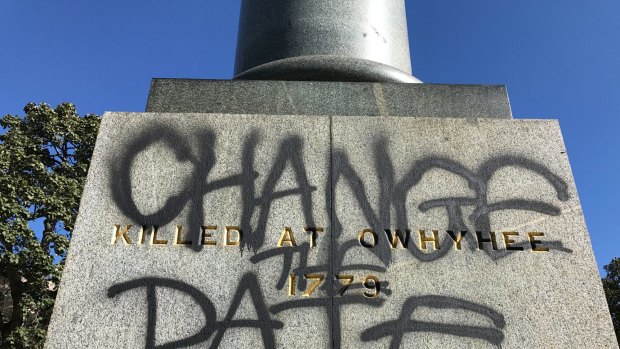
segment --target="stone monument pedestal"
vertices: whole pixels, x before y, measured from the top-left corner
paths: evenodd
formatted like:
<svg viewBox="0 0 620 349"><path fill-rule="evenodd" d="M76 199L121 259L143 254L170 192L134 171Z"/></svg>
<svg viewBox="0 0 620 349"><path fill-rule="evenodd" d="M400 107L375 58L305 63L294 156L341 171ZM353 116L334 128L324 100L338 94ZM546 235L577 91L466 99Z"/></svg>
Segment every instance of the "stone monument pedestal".
<svg viewBox="0 0 620 349"><path fill-rule="evenodd" d="M377 83L175 80L154 79L146 113L106 113L103 119L49 333L47 348L163 348L200 347L357 348L366 346L401 348L617 348L606 304L559 126L557 120L513 120L503 86L410 85Z"/></svg>

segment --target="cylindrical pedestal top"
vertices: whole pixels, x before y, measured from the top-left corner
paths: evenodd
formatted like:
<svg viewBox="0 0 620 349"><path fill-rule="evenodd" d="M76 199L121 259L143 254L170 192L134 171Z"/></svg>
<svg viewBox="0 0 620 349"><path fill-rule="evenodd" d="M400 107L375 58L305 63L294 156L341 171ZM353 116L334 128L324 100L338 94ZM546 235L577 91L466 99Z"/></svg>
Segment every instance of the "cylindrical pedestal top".
<svg viewBox="0 0 620 349"><path fill-rule="evenodd" d="M412 76L404 0L243 0L240 19L235 68L235 79L351 81L420 82Z"/></svg>

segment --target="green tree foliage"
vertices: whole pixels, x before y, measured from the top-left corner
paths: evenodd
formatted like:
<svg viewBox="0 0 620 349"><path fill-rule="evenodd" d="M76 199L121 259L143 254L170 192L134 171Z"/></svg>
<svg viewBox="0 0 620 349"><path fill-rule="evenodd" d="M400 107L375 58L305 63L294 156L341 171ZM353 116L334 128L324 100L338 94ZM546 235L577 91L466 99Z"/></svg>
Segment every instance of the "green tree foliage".
<svg viewBox="0 0 620 349"><path fill-rule="evenodd" d="M24 108L25 116L6 115L0 119L0 124L6 132L0 136L0 273L9 292L12 306L0 313L0 348L42 348L63 266L69 239L74 226L82 191L91 157L100 120L96 115L79 116L74 105L65 102L53 109L47 104L38 105L31 103Z"/></svg>
<svg viewBox="0 0 620 349"><path fill-rule="evenodd" d="M611 314L613 323L618 341L620 342L620 258L614 258L609 264L604 266L604 268L607 274L605 278L602 279L604 289Z"/></svg>

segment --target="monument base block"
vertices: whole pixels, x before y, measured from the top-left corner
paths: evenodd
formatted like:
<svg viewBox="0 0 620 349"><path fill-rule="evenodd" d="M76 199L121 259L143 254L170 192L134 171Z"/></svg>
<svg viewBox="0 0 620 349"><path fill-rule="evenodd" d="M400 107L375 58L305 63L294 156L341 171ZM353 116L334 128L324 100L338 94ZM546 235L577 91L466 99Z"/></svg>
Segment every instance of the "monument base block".
<svg viewBox="0 0 620 349"><path fill-rule="evenodd" d="M146 112L184 113L260 114L277 115L365 116L446 117L459 118L513 118L505 85L458 85L346 82L298 81L260 81L181 79L152 79Z"/></svg>
<svg viewBox="0 0 620 349"><path fill-rule="evenodd" d="M47 348L233 347L324 348L396 347L462 348L617 348L609 315L558 123L553 120L515 120L508 118L429 118L336 116L327 111L318 116L167 113L108 113L104 115L49 332ZM165 108L151 95L148 108Z"/></svg>

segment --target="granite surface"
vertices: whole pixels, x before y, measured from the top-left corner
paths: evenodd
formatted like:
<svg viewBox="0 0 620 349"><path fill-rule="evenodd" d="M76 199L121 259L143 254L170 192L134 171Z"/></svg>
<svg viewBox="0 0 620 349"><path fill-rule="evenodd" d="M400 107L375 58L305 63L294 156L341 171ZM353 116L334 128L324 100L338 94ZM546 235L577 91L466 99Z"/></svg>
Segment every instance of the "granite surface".
<svg viewBox="0 0 620 349"><path fill-rule="evenodd" d="M290 227L308 266L327 264L330 245L324 233L317 233L317 246L311 249L305 227L325 228L329 221L322 190L328 182L329 168L324 166L329 154L329 118L274 118L259 116L134 114L106 113L103 119L74 234L47 344L47 348L138 348L158 346L167 347L204 347L206 343L223 347L242 347L265 340L268 348L276 339L279 347L298 347L297 343L310 333L329 333L322 308L313 308L272 316L266 308L288 300L286 280L299 261L286 242L279 250L277 245L284 227ZM243 237L240 246L224 246L226 226L237 226L243 231ZM122 236L115 238L116 224L134 226L126 233L132 244L127 244ZM315 337L308 347L325 348L330 344L329 335ZM181 242L193 239L193 245L174 244L178 224L183 226ZM205 230L212 237L201 237L202 226L218 228ZM140 233L141 225L147 226L143 245ZM160 226L153 242L152 225ZM258 318L264 332L244 326L257 327ZM326 291L317 289L312 297L319 297ZM217 245L197 244L204 239ZM231 240L237 240L237 233L231 231ZM212 333L228 325L226 332ZM296 299L308 298L298 292ZM166 239L168 244L152 243Z"/></svg>
<svg viewBox="0 0 620 349"><path fill-rule="evenodd" d="M332 131L333 240L332 250L340 258L337 270L356 266L350 273L360 277L371 274L387 284L382 306L374 308L359 304L344 306L340 309L342 348L356 348L372 343L374 347L480 348L617 348L583 215L557 120L519 120L372 118L334 117ZM358 232L370 228L378 234L377 246L368 248L359 245ZM411 230L407 250L400 243L393 249L385 232L387 228L393 237L397 228L406 238L405 229ZM458 240L458 232L466 231L458 251L450 230ZM437 231L437 246L434 241L433 231ZM495 250L490 232L495 234Z"/></svg>
<svg viewBox="0 0 620 349"><path fill-rule="evenodd" d="M315 58L309 61L304 60L308 69L314 73L312 80L331 80L350 81L351 70L357 61L367 63L366 69L358 69L358 74L371 81L413 82L411 75L411 66L405 5L405 0L376 1L372 0L317 0L309 1L275 0L266 1L256 0L244 0L241 5L241 10L235 64L235 78L250 79L266 78L279 80L283 77L292 78L286 73L296 71L299 65L296 59ZM338 63L348 59L349 65ZM368 74L364 71L375 71L377 74Z"/></svg>
<svg viewBox="0 0 620 349"><path fill-rule="evenodd" d="M235 76L234 80L267 80L290 81L316 81L349 82L409 83L421 83L422 81L408 73L388 65L372 61L355 58L326 55L315 55L311 56L291 57L263 64L247 70Z"/></svg>
<svg viewBox="0 0 620 349"><path fill-rule="evenodd" d="M106 113L102 123L48 337L47 348L171 348L217 346L229 348L251 347L306 348L412 347L441 348L618 348L615 338L559 127L556 121L542 120L360 117L232 115L226 114ZM387 241L398 230L403 239L410 230L406 249L397 240ZM227 225L230 233L229 246L225 246ZM464 234L459 251L455 243ZM237 246L239 229L244 233Z"/></svg>
<svg viewBox="0 0 620 349"><path fill-rule="evenodd" d="M255 114L271 114L275 115L378 116L435 117L512 118L509 100L505 86L477 85L394 84L390 83L323 82L311 81L264 81L165 79L152 79L146 110L149 112Z"/></svg>

